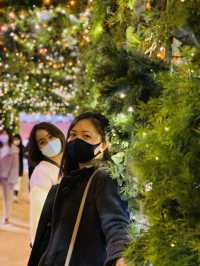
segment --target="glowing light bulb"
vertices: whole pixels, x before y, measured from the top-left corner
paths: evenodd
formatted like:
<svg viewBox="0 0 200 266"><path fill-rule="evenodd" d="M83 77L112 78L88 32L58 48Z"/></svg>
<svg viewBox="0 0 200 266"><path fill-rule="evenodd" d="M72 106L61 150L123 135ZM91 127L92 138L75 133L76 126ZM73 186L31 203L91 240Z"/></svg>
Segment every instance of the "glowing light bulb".
<svg viewBox="0 0 200 266"><path fill-rule="evenodd" d="M71 0L70 2L70 6L73 6L71 7L75 6L76 2L75 0Z"/></svg>
<svg viewBox="0 0 200 266"><path fill-rule="evenodd" d="M126 94L124 93L120 93L120 98L122 99L126 97Z"/></svg>
<svg viewBox="0 0 200 266"><path fill-rule="evenodd" d="M128 109L128 112L134 112L134 109L131 105Z"/></svg>

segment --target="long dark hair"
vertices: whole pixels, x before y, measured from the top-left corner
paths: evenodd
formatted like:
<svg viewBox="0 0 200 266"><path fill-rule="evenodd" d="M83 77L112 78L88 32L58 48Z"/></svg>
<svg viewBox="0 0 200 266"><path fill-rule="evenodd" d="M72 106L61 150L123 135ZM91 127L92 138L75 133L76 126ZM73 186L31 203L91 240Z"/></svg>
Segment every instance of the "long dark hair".
<svg viewBox="0 0 200 266"><path fill-rule="evenodd" d="M24 151L25 151L22 140L22 136L21 138L20 134L15 134L13 137L13 139L18 139L20 143L19 144L18 146L19 150L19 176L23 176L24 165L23 164Z"/></svg>
<svg viewBox="0 0 200 266"><path fill-rule="evenodd" d="M99 113L95 112L87 112L83 113L74 118L68 130L66 141L69 139L70 133L71 131L78 122L85 119L89 120L93 125L101 136L102 137L102 141L106 143L106 142L110 140L111 136L110 126L109 121L105 116ZM64 172L64 175L67 175L70 171L75 169L78 166L73 164L75 163L68 160L67 151L67 145L66 145L63 157L62 164L62 168ZM107 148L104 152L103 156L103 160L106 161L110 159L110 157L108 149Z"/></svg>
<svg viewBox="0 0 200 266"><path fill-rule="evenodd" d="M36 131L40 129L45 130L52 136L60 139L62 144L62 149L64 149L65 143L65 137L62 131L54 125L50 123L46 122L42 122L40 123L35 125L32 130L29 137L28 148L28 159L30 171L33 172L33 170L35 167L37 165L42 161L47 159L41 152L38 146L36 139ZM29 177L31 174L32 173L29 173Z"/></svg>

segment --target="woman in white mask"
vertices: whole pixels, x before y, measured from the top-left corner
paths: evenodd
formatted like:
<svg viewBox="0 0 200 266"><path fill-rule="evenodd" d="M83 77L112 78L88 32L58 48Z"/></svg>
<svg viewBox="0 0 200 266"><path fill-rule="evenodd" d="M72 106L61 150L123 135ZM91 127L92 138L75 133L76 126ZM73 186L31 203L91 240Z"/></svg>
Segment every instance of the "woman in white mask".
<svg viewBox="0 0 200 266"><path fill-rule="evenodd" d="M38 224L42 209L48 193L52 186L59 182L60 166L61 161L63 153L65 138L64 133L51 123L43 122L34 126L31 132L29 139L28 149L29 155L29 163L31 162L35 166L32 172L30 178L30 231L31 245L33 245Z"/></svg>

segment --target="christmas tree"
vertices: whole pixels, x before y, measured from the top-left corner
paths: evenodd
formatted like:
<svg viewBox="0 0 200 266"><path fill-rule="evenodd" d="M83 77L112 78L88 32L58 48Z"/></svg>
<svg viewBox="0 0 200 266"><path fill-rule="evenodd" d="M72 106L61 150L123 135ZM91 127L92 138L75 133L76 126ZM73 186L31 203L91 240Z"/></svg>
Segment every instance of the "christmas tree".
<svg viewBox="0 0 200 266"><path fill-rule="evenodd" d="M199 89L199 27L200 5L199 1L110 1L93 1L89 45L82 57L87 64L82 68L83 74L76 97L80 100L83 94L88 96L78 107L84 110L90 108L94 110L98 109L108 115L115 126L113 133L113 143L112 147L114 151L121 150L113 157L118 166L113 168L116 176L121 174L124 183L128 181L124 193L129 196L130 202L135 205L136 198L142 214L136 220L131 232L132 240L125 254L130 266L152 265L159 266L199 265L199 213L198 209L199 195L199 102L200 98Z"/></svg>

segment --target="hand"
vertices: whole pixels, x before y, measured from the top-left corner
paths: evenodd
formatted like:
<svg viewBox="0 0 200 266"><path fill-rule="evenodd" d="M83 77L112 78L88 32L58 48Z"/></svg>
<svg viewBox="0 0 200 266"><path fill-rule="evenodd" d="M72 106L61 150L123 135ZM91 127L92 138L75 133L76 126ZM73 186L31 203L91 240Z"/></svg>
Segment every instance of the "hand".
<svg viewBox="0 0 200 266"><path fill-rule="evenodd" d="M116 266L126 266L126 264L124 258L121 258L116 261Z"/></svg>

